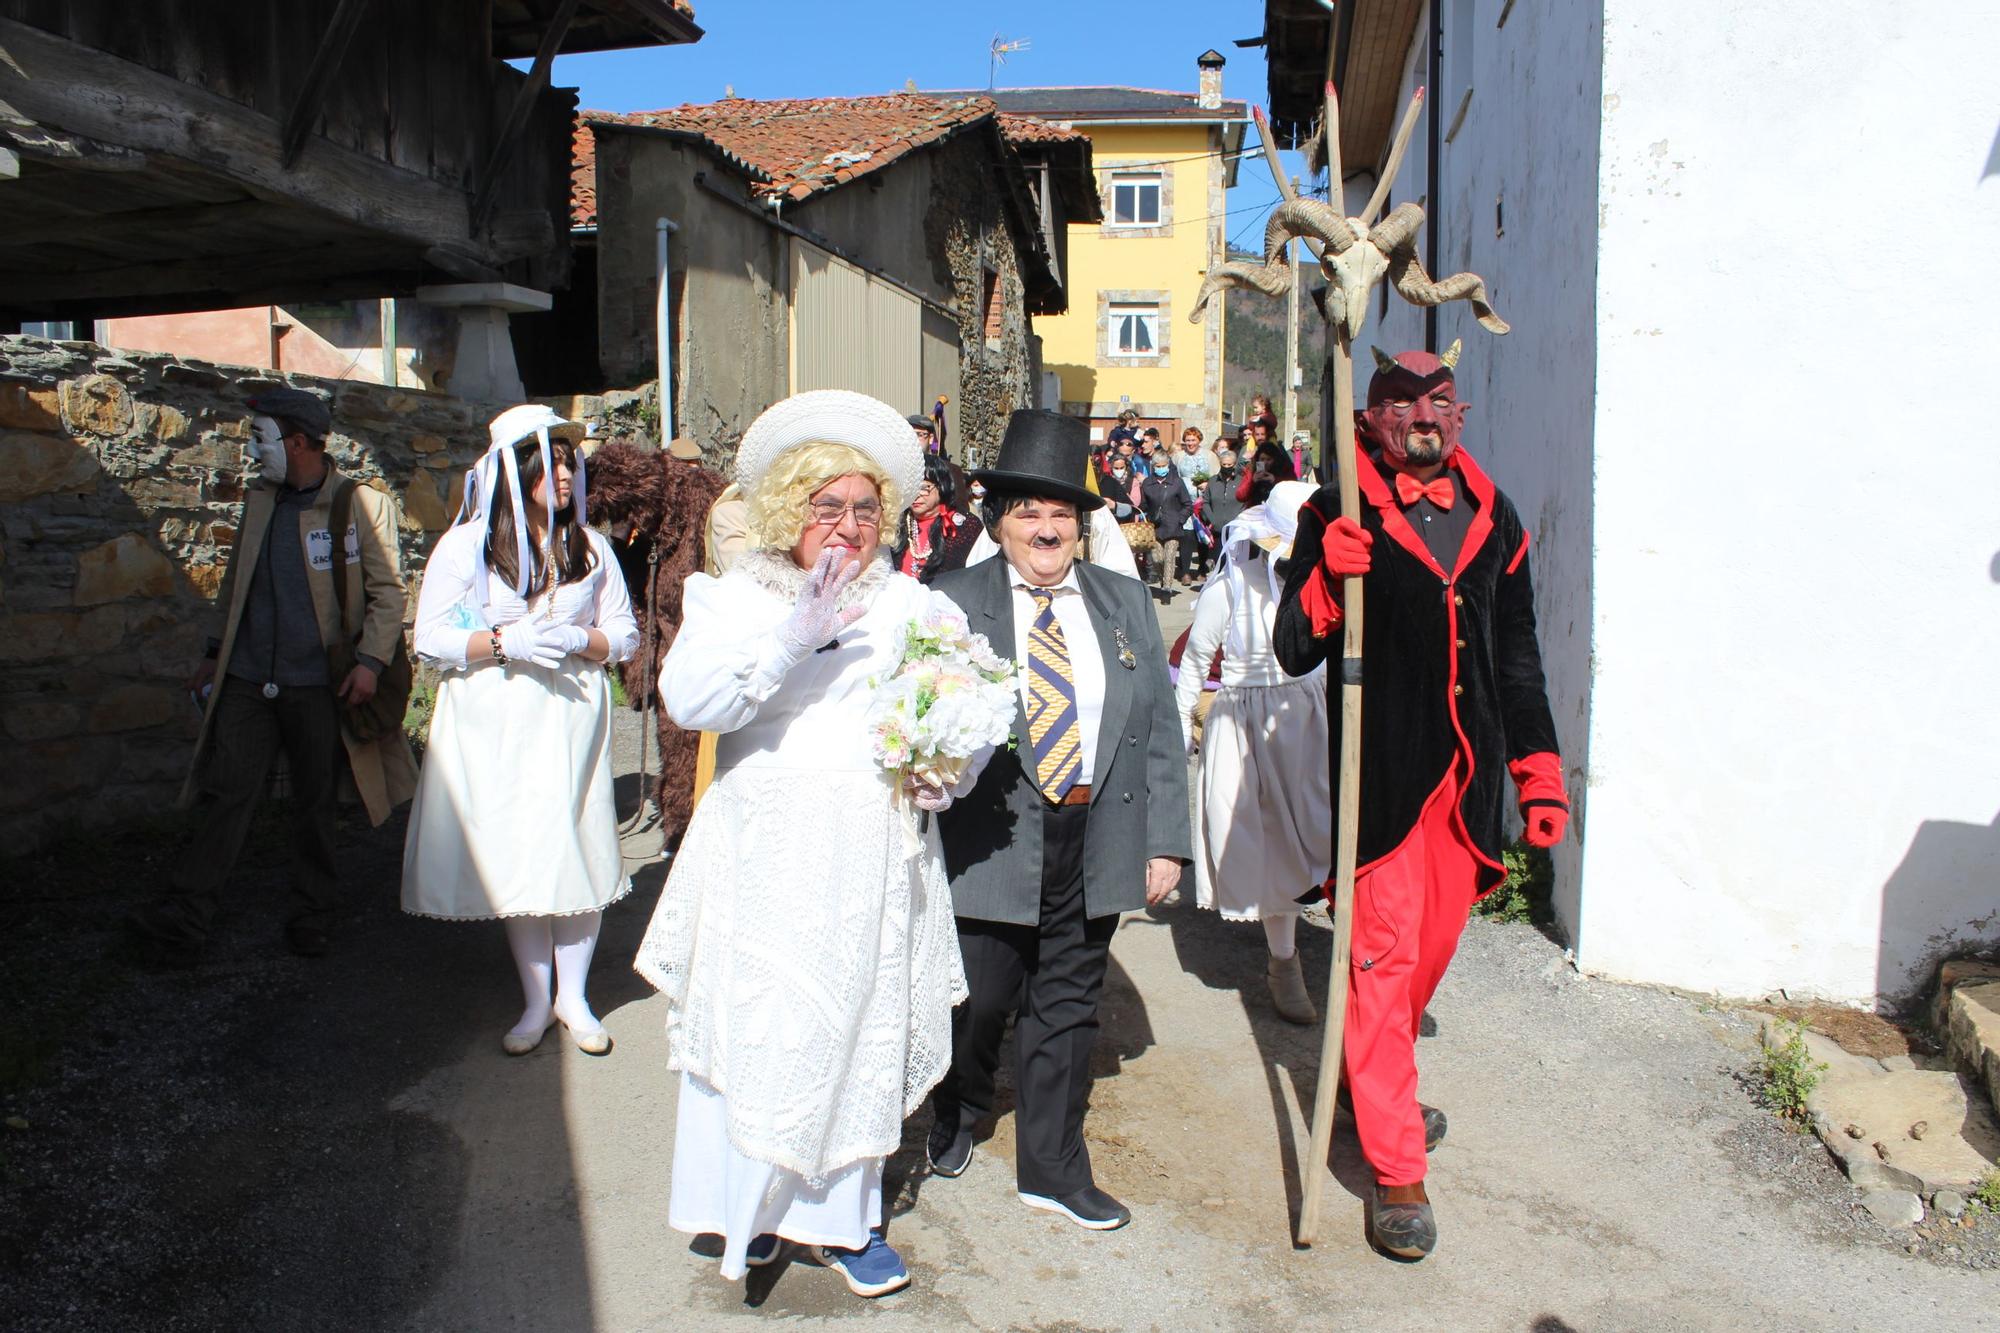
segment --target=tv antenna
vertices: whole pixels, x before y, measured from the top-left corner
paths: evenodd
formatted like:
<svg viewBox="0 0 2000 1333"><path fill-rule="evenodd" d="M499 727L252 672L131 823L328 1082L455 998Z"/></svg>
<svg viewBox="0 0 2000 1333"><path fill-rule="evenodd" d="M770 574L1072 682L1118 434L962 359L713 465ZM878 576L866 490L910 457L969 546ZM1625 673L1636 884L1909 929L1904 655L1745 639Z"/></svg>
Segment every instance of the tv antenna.
<svg viewBox="0 0 2000 1333"><path fill-rule="evenodd" d="M995 87L997 67L1005 63L1007 54L1028 50L1031 44L1029 39L1004 40L996 31L989 48L989 92Z"/></svg>

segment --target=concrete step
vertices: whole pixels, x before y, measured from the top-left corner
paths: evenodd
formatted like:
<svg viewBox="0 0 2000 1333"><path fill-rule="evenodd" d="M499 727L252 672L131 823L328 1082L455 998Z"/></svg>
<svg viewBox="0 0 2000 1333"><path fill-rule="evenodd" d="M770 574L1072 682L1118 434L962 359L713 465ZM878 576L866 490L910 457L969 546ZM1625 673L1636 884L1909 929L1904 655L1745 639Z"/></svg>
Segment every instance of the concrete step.
<svg viewBox="0 0 2000 1333"><path fill-rule="evenodd" d="M1981 1084L1996 1115L2000 1115L2000 964L1968 959L1946 961L1940 968L1939 983L1930 1014L1931 1024L1946 1053L1960 1070Z"/></svg>

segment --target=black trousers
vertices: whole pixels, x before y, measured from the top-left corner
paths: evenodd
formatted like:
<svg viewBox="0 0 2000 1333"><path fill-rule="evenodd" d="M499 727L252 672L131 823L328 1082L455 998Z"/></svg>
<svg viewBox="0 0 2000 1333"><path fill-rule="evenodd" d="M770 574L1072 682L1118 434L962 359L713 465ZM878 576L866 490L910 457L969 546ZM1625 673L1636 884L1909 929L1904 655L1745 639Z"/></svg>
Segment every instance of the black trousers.
<svg viewBox="0 0 2000 1333"><path fill-rule="evenodd" d="M1052 808L1044 813L1044 851L1039 924L1031 926L959 918L957 923L970 996L954 1013L954 1062L933 1097L939 1123L966 1127L992 1114L995 1076L1008 1016L1015 1013L1017 1183L1022 1192L1060 1197L1094 1183L1082 1129L1090 1085L1090 1057L1099 1030L1098 1005L1117 915L1091 919L1084 914L1083 847L1088 805Z"/></svg>
<svg viewBox="0 0 2000 1333"><path fill-rule="evenodd" d="M238 859L277 754L282 747L290 762L294 883L293 920L323 921L336 906L335 811L337 764L344 763L338 710L331 687L292 687L267 700L258 685L227 676L215 686L224 693L217 704L204 775L205 802L200 811L201 829L186 849L172 879L172 922L160 923L195 943L207 937L221 890Z"/></svg>

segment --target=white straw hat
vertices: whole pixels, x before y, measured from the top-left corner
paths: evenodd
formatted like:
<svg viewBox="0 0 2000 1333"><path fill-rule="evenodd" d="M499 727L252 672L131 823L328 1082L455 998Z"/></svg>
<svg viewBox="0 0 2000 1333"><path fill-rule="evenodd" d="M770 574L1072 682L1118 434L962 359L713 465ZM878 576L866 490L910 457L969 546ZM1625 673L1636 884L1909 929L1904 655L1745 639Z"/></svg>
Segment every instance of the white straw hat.
<svg viewBox="0 0 2000 1333"><path fill-rule="evenodd" d="M1278 483L1273 487L1262 507L1265 511L1267 532L1253 540L1271 554L1286 554L1295 540L1300 510L1317 489L1308 482L1287 481Z"/></svg>
<svg viewBox="0 0 2000 1333"><path fill-rule="evenodd" d="M489 424L489 447L511 445L543 431L574 443L582 441L588 432L584 424L560 417L554 410L543 404L529 403L509 408L497 415Z"/></svg>
<svg viewBox="0 0 2000 1333"><path fill-rule="evenodd" d="M745 496L754 496L773 463L785 452L801 444L823 442L850 445L874 462L892 480L905 504L913 497L924 475L922 453L910 425L902 413L872 396L847 390L825 389L802 392L777 402L760 414L745 432L737 454L737 481Z"/></svg>

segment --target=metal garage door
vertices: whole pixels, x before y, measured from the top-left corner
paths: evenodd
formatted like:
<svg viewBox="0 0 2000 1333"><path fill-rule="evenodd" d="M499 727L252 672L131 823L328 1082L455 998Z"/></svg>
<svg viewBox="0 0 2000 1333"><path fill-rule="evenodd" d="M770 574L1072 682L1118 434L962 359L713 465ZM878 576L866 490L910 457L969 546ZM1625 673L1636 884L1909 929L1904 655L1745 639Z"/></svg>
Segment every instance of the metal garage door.
<svg viewBox="0 0 2000 1333"><path fill-rule="evenodd" d="M791 392L823 388L845 388L874 395L906 414L927 408L923 390L920 304L915 296L879 279L808 242L791 237Z"/></svg>

